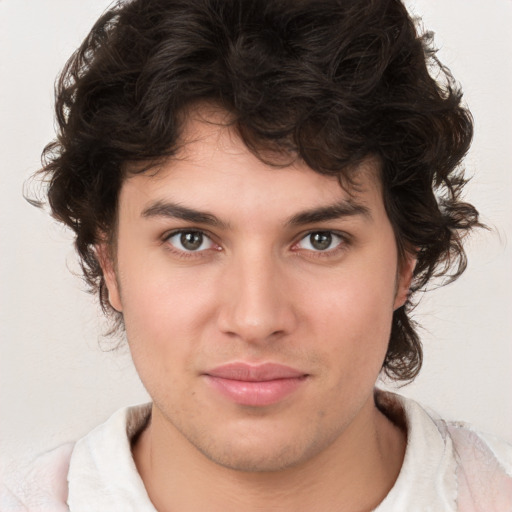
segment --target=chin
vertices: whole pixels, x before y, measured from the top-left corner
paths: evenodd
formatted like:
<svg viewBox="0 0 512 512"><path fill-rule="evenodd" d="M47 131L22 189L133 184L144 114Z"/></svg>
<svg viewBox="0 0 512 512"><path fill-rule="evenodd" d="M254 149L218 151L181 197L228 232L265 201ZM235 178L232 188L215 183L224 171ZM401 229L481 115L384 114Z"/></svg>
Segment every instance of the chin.
<svg viewBox="0 0 512 512"><path fill-rule="evenodd" d="M218 465L234 471L258 473L275 472L295 467L317 455L331 444L326 438L323 443L315 440L300 439L298 436L290 435L285 439L279 438L272 440L268 437L264 440L260 437L249 439L240 437L234 441L225 439L219 440L215 443L210 443L206 446L201 446L195 443L196 448L208 459Z"/></svg>
<svg viewBox="0 0 512 512"><path fill-rule="evenodd" d="M215 453L202 451L203 455L218 465L234 471L250 473L265 473L282 471L300 464L305 458L293 452L293 449L281 449L280 453L276 453L274 449L270 454L268 449L262 450L256 450L251 453L245 453L240 450L226 450L222 453Z"/></svg>

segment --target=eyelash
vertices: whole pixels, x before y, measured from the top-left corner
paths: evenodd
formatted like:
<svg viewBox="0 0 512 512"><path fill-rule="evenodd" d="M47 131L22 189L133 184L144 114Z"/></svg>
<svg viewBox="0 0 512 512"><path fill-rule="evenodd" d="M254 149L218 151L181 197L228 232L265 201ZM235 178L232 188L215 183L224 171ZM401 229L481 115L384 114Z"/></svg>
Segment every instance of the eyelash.
<svg viewBox="0 0 512 512"><path fill-rule="evenodd" d="M346 233L330 230L319 230L317 229L301 234L297 241L292 244L292 249L296 248L297 252L307 253L308 257L323 258L336 256L347 249L350 244L350 238ZM201 229L194 229L178 229L164 235L163 240L168 250L182 258L191 258L204 256L204 253L209 250L222 251L222 248L215 242L210 234ZM175 235L192 234L199 234L210 241L214 246L199 250L186 250L175 247L170 241ZM324 250L302 249L297 247L301 242L314 234L327 234L340 239L339 243L333 248ZM202 243L205 243L203 238Z"/></svg>
<svg viewBox="0 0 512 512"><path fill-rule="evenodd" d="M164 235L163 240L167 249L181 258L195 258L203 256L207 250L222 251L221 247L216 244L211 235L201 229L194 229L178 229ZM204 249L193 251L195 250L190 250L180 249L174 246L170 241L174 236L184 234L200 234L203 238L202 243L204 243L206 238L209 242L215 246Z"/></svg>
<svg viewBox="0 0 512 512"><path fill-rule="evenodd" d="M328 258L337 256L343 252L349 247L351 240L350 236L348 234L327 229L323 230L315 229L317 230L311 230L301 235L297 242L293 244L292 248L295 247L304 240L314 234L328 234L339 239L338 244L334 246L334 248L323 250L319 250L303 249L303 251L308 253L308 257L319 258ZM298 251L302 250L298 247Z"/></svg>

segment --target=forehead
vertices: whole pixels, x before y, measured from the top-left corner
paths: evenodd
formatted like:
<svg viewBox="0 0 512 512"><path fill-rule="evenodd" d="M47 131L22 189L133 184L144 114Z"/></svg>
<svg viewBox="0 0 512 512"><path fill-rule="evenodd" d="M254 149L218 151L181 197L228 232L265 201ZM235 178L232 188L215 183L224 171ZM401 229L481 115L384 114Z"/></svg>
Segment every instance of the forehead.
<svg viewBox="0 0 512 512"><path fill-rule="evenodd" d="M325 175L311 169L300 159L289 154L273 152L268 159L257 156L247 148L230 122L229 114L213 107L197 109L190 112L184 125L179 152L164 162L141 173L130 173L121 190L120 205L127 198L133 206L137 202L142 209L152 202L170 200L200 208L223 210L228 214L234 214L233 210L249 212L256 209L277 212L277 204L283 216L292 215L298 210L336 203L342 200L359 204L374 209L381 196L379 163L370 157L352 170L351 181L340 180L339 176Z"/></svg>

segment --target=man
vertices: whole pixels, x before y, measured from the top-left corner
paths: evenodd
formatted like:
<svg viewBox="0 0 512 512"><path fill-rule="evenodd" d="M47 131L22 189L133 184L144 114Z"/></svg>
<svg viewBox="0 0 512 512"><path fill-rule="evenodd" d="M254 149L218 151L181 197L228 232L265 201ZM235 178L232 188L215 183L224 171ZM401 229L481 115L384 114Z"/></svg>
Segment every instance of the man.
<svg viewBox="0 0 512 512"><path fill-rule="evenodd" d="M139 0L120 4L101 18L61 76L57 99L59 138L47 148L44 171L50 179L48 195L54 216L73 229L85 274L117 328L124 328L135 365L153 404L121 411L73 446L65 446L39 460L19 486L4 497L8 507L47 506L49 510L288 510L509 510L512 504L511 449L498 441L431 416L413 402L373 389L381 370L397 380L413 379L421 367L421 345L408 313L411 295L437 276L458 277L464 269L463 236L479 223L475 208L459 200L464 181L459 164L470 143L472 127L469 113L461 106L461 93L448 75L437 84L427 72L437 62L399 2L277 1L199 1Z"/></svg>

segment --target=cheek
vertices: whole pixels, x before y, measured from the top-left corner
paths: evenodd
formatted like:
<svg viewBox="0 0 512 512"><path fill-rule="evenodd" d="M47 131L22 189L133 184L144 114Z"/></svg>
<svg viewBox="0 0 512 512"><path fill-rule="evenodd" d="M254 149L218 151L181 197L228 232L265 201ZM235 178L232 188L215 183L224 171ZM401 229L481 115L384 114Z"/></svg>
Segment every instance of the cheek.
<svg viewBox="0 0 512 512"><path fill-rule="evenodd" d="M131 283L130 290L126 290L124 305L124 314L126 334L133 362L139 376L150 396L171 402L169 392L173 389L183 391L183 372L192 365L194 348L196 344L194 340L194 330L197 330L196 317L190 300L178 300L179 294L161 285L156 286L148 279L140 288Z"/></svg>
<svg viewBox="0 0 512 512"><path fill-rule="evenodd" d="M199 320L198 313L204 309L205 293L208 289L201 285L207 278L186 265L181 266L173 265L168 254L161 245L145 239L145 234L141 232L138 237L133 235L122 238L124 245L120 247L118 262L121 293L126 326L142 328L148 333L157 334L156 339L164 339L184 325L194 325L193 319Z"/></svg>
<svg viewBox="0 0 512 512"><path fill-rule="evenodd" d="M153 345L159 345L163 348L170 345L171 340L181 340L186 334L190 339L201 326L211 301L206 292L210 287L199 286L196 279L189 277L181 279L180 276L167 276L154 272L144 274L140 273L136 280L131 280L128 286L122 288L122 294L126 327L128 335L135 335L137 339L141 337Z"/></svg>
<svg viewBox="0 0 512 512"><path fill-rule="evenodd" d="M193 353L200 342L201 334L211 307L211 297L208 297L210 286L201 286L200 280L196 273L181 271L169 272L169 265L157 258L146 258L146 263L131 258L120 263L120 272L121 294L126 333L133 360L141 378L147 387L151 387L151 383L167 382L176 375L175 369L191 364Z"/></svg>
<svg viewBox="0 0 512 512"><path fill-rule="evenodd" d="M308 324L316 329L314 338L321 340L320 348L328 359L335 360L337 365L342 364L348 372L359 367L359 371L366 367L371 372L379 371L387 349L391 329L395 289L394 262L391 258L388 267L372 267L363 262L348 268L324 284L322 293L302 293L310 299L305 309L309 318Z"/></svg>

